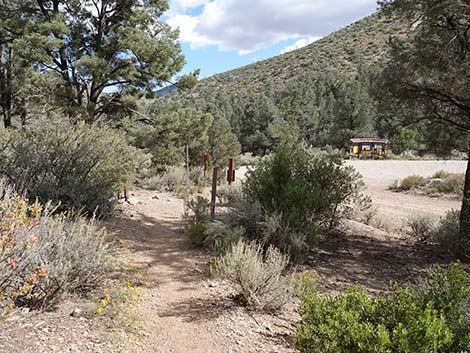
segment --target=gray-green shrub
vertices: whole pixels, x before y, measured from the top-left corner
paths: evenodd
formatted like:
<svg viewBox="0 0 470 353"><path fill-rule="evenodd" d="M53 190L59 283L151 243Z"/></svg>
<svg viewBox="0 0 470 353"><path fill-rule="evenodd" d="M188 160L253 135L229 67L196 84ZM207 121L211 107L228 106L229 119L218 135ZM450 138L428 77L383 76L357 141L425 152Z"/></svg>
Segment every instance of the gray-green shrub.
<svg viewBox="0 0 470 353"><path fill-rule="evenodd" d="M433 216L428 214L413 214L407 218L406 222L406 226L409 228L410 234L412 237L419 241L428 242L432 240L435 229L435 224Z"/></svg>
<svg viewBox="0 0 470 353"><path fill-rule="evenodd" d="M462 239L460 235L460 211L454 210L449 212L439 220L433 232L433 240L439 250L464 259L466 258L470 258L470 246L467 239Z"/></svg>
<svg viewBox="0 0 470 353"><path fill-rule="evenodd" d="M14 193L4 182L0 182L0 233L2 237L2 245L0 249L0 310L12 304L34 307L48 307L56 303L64 293L78 292L84 293L99 286L104 279L106 274L113 270L115 265L114 257L116 249L106 241L106 232L98 227L95 221L72 215L52 215L48 206L44 207L36 203L30 205L27 200Z"/></svg>
<svg viewBox="0 0 470 353"><path fill-rule="evenodd" d="M153 190L161 192L173 192L180 195L186 193L193 194L202 190L207 185L207 181L204 177L200 168L190 168L189 179L188 181L187 168L180 166L169 166L159 171L154 169L151 172L137 180L137 184L143 188L149 190Z"/></svg>
<svg viewBox="0 0 470 353"><path fill-rule="evenodd" d="M216 260L213 269L215 275L230 282L242 300L249 308L257 310L277 310L287 303L291 294L291 283L290 278L284 275L288 262L288 258L274 247L269 247L265 254L262 246L255 243L247 243L243 241L239 241L223 256Z"/></svg>
<svg viewBox="0 0 470 353"><path fill-rule="evenodd" d="M426 178L423 177L418 175L413 175L403 179L400 183L399 189L405 191L407 191L418 187L423 186L427 183Z"/></svg>
<svg viewBox="0 0 470 353"><path fill-rule="evenodd" d="M283 223L282 217L280 214L274 213L275 214L265 216L261 231L262 237L259 241L266 246L272 245L279 249L283 254L289 254L289 260L294 263L301 263L306 259L309 248L315 245L317 241L315 230L312 227L311 233L307 233L308 229L301 231L294 229Z"/></svg>
<svg viewBox="0 0 470 353"><path fill-rule="evenodd" d="M234 202L241 197L241 187L237 185L233 185L223 184L218 187L217 192L217 196L221 204L229 204Z"/></svg>
<svg viewBox="0 0 470 353"><path fill-rule="evenodd" d="M25 131L3 131L2 147L0 151L0 174L19 190L25 192L30 199L38 199L42 202L54 201L61 204L59 210L79 210L91 214L95 212L101 216L106 216L112 211L116 196L127 181L131 179L139 161L137 150L128 146L123 136L112 129L95 125L88 125L78 122L74 124L61 120L43 120L31 126Z"/></svg>

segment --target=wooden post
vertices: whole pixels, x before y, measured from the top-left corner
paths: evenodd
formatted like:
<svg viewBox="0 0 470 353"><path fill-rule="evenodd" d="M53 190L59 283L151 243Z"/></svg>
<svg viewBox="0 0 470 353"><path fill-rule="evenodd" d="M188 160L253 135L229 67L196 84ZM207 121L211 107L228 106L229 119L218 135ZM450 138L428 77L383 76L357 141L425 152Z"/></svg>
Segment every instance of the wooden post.
<svg viewBox="0 0 470 353"><path fill-rule="evenodd" d="M203 158L204 162L204 180L206 177L207 172L209 169L209 162L211 158L211 156L207 153L205 153Z"/></svg>
<svg viewBox="0 0 470 353"><path fill-rule="evenodd" d="M123 190L124 202L129 202L128 184L127 180L124 185Z"/></svg>
<svg viewBox="0 0 470 353"><path fill-rule="evenodd" d="M229 158L229 165L227 175L227 180L229 185L231 185L234 180L234 158Z"/></svg>
<svg viewBox="0 0 470 353"><path fill-rule="evenodd" d="M186 142L186 192L189 192L190 186L190 170L189 151L189 137L187 137Z"/></svg>
<svg viewBox="0 0 470 353"><path fill-rule="evenodd" d="M212 221L216 220L215 219L216 196L217 190L218 169L218 167L216 166L214 166L213 171L212 188L211 201L211 205L210 216Z"/></svg>

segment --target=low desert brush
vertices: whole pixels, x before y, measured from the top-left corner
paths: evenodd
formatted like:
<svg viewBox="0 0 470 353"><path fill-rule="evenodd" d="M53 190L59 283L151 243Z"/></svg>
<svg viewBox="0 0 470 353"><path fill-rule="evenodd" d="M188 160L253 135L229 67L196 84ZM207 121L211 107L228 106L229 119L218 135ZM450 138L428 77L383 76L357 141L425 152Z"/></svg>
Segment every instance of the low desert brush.
<svg viewBox="0 0 470 353"><path fill-rule="evenodd" d="M289 300L291 292L291 281L284 273L288 264L288 260L286 256L281 254L280 251L273 247L269 247L265 254L263 250L263 247L255 243L248 243L241 241L234 244L229 252L217 260L214 265L214 274L218 277L229 281L233 286L244 303L251 309L272 311L280 309Z"/></svg>
<svg viewBox="0 0 470 353"><path fill-rule="evenodd" d="M413 214L407 218L406 222L406 226L408 227L410 234L416 240L424 242L428 242L432 240L435 231L435 227L434 216L427 214Z"/></svg>
<svg viewBox="0 0 470 353"><path fill-rule="evenodd" d="M93 221L79 216L67 215L51 215L50 209L37 203L30 204L28 200L16 194L4 183L0 183L0 232L1 236L0 251L0 311L10 306L48 307L55 304L63 293L86 293L100 286L108 273L115 269L115 249L105 239L107 234Z"/></svg>

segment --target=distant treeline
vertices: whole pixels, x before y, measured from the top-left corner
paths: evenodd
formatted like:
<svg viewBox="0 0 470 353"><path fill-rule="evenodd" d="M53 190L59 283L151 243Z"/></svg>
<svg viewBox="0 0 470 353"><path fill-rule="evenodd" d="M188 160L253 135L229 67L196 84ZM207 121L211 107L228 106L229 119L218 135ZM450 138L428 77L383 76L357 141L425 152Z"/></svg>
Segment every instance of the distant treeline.
<svg viewBox="0 0 470 353"><path fill-rule="evenodd" d="M154 103L154 110L159 111L158 107L173 104L185 106L222 117L230 123L232 131L241 144L242 152L262 155L270 153L283 139L305 141L309 146L317 148L346 149L349 138L360 137L376 137L387 138L392 141L392 149L395 154L411 151L420 154L434 154L440 157L449 157L453 151L464 150L464 140L459 133L444 129L438 124L423 123L411 126L403 126L401 116L396 116L395 110L377 100L381 93L376 67L362 69L355 79L332 73L319 74L313 73L295 81L288 83L282 90L276 91L267 83L263 89L241 89L238 94L226 93L221 90L215 92L199 91L195 94L174 94Z"/></svg>

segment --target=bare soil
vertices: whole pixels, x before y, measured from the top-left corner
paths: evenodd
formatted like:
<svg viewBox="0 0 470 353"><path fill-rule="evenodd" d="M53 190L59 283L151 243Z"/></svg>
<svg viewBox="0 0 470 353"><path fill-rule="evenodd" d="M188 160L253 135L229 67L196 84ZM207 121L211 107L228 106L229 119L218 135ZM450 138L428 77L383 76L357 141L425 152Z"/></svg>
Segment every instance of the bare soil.
<svg viewBox="0 0 470 353"><path fill-rule="evenodd" d="M77 353L85 352L102 353L114 352L113 347L109 341L108 336L104 333L105 329L101 323L97 321L83 317L72 317L71 314L80 303L66 301L59 306L54 312L39 312L22 309L13 312L4 322L0 322L0 353L60 353L64 352Z"/></svg>
<svg viewBox="0 0 470 353"><path fill-rule="evenodd" d="M465 173L467 164L467 161L393 161L389 160L381 161L369 161L365 160L361 161L348 161L347 163L352 166L362 175L366 186L367 192L371 197L380 214L395 226L401 226L403 222L410 214L417 213L426 213L434 215L437 218L454 209L460 209L462 202L458 200L454 200L445 198L433 198L422 195L415 195L390 191L388 188L394 181L403 179L412 175L420 175L424 177L430 177L440 170L444 170L451 173Z"/></svg>
<svg viewBox="0 0 470 353"><path fill-rule="evenodd" d="M130 204L120 205L114 218L105 224L130 253L131 259L137 267L137 280L144 288L144 300L139 309L142 317L142 334L111 342L112 330L106 328L99 320L74 317L70 315L75 303L65 303L53 313L17 312L0 325L0 353L47 352L81 352L85 353L116 352L218 352L295 352L291 338L299 318L295 301L277 316L249 312L239 305L228 287L210 278L210 255L190 248L184 238L183 201L171 195L145 191L135 191ZM333 294L355 285L361 285L373 294L386 291L390 281L407 282L432 264L447 264L451 260L437 256L433 251L400 236L386 233L349 220L344 225L344 231L321 239L319 246L312 251L309 263L297 270L316 273L321 291ZM388 185L396 179L413 174L429 175L440 169L461 173L465 163L370 161L352 162L364 176L370 194L382 213L399 221L417 209L440 215L452 208L458 207L458 202L387 192Z"/></svg>

